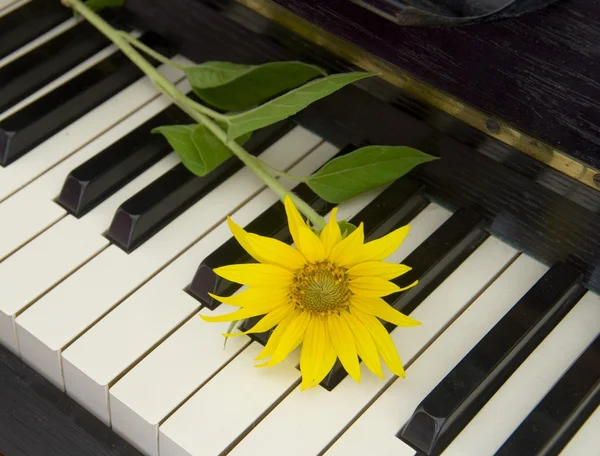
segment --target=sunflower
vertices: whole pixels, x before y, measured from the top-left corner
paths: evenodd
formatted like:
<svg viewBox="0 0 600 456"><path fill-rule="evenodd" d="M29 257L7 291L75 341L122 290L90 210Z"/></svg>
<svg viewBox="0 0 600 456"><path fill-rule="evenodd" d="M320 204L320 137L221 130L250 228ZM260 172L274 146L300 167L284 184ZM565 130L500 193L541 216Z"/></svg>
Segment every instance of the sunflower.
<svg viewBox="0 0 600 456"><path fill-rule="evenodd" d="M365 243L363 223L344 238L336 219L337 208L333 208L329 221L319 234L313 231L305 222L290 198L286 196L284 203L290 231L295 247L274 239L247 232L228 217L228 224L237 241L259 263L227 266L214 269L215 273L227 280L248 286L244 291L229 297L211 295L215 300L241 308L229 314L218 316L201 315L204 320L211 322L234 321L264 315L249 331L224 335L228 337L244 334L265 332L275 327L266 345L256 360L270 359L259 366L274 366L282 361L301 344L300 367L302 378L301 390L318 385L330 371L338 358L344 368L356 381L360 382L359 357L370 370L383 379L380 357L394 374L405 377L404 370L392 339L379 319L404 327L418 326L419 322L397 311L384 301L382 297L413 287L417 281L402 289L389 281L411 270L407 265L384 262L401 244L409 232L409 225L404 226L379 239Z"/></svg>

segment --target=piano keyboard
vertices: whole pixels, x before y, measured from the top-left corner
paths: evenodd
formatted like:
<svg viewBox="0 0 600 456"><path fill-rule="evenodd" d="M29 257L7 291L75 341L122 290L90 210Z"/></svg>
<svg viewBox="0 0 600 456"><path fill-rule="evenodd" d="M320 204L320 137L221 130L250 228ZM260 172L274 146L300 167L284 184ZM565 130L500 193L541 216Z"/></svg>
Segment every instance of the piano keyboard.
<svg viewBox="0 0 600 456"><path fill-rule="evenodd" d="M0 0L0 265L0 342L145 455L364 455L581 455L596 452L600 427L600 297L582 286L580 273L563 264L545 265L485 231L482 216L468 208L451 208L428 197L427 188L409 177L340 205L338 218L365 221L365 237L374 239L410 222L410 235L388 261L408 263L420 286L386 299L391 305L424 323L409 330L388 329L406 368L406 379L399 379L385 369L383 382L362 366L362 381L359 385L336 367L319 387L301 393L298 351L274 369L255 369L253 360L269 335L235 337L223 348L224 325L205 322L197 316L229 313L233 308L212 301L206 293L218 289L238 290L211 273L215 266L248 259L232 237L226 222L227 215L249 230L291 241L282 226L282 205L254 174L231 159L205 178L191 176L161 136L149 134L154 126L190 121L163 96L115 48L59 7L40 18L38 12L60 2ZM246 148L272 166L297 174L309 174L348 149L339 149L291 119L257 133ZM142 39L181 63L190 63L159 36L135 30ZM332 207L292 180L280 179L285 186L302 194L324 216ZM157 64L159 70L183 92L191 90L181 71Z"/></svg>

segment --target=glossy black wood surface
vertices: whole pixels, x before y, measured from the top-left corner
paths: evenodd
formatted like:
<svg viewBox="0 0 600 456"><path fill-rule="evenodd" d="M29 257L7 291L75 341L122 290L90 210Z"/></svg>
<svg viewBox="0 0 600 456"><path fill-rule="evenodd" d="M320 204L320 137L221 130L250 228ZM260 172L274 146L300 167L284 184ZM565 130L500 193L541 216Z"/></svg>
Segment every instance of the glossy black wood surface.
<svg viewBox="0 0 600 456"><path fill-rule="evenodd" d="M7 456L143 456L139 452L113 432L95 417L49 382L0 344L0 454Z"/></svg>
<svg viewBox="0 0 600 456"><path fill-rule="evenodd" d="M555 0L438 0L433 2L428 0L350 0L375 12L379 15L398 24L415 26L428 25L452 25L473 24L494 21L499 19L517 17L524 14L544 7L556 1Z"/></svg>
<svg viewBox="0 0 600 456"><path fill-rule="evenodd" d="M243 167L242 163L238 159L230 158L209 173L203 176L193 175L181 162L143 189L121 204L117 210L106 235L111 242L129 253L134 250L194 204ZM257 157L296 125L290 121L283 121L255 132L245 144L246 151ZM192 123L188 120L185 124Z"/></svg>
<svg viewBox="0 0 600 456"><path fill-rule="evenodd" d="M583 271L586 285L600 292L600 193L563 175L528 156L474 129L443 112L419 102L402 91L380 80L372 79L348 87L312 105L296 116L299 123L342 148L344 144L401 144L419 148L442 159L417 168L410 176L426 184L429 195L452 207L474 207L483 214L492 233L504 239L515 247L549 265L561 261L570 261ZM128 0L127 7L139 25L158 31L182 45L182 54L199 61L222 60L245 63L257 63L276 60L301 60L321 65L330 72L347 71L351 66L244 7L228 2L210 3L206 0L172 0L167 7L160 1Z"/></svg>
<svg viewBox="0 0 600 456"><path fill-rule="evenodd" d="M526 359L578 301L585 291L581 285L581 272L563 263L559 263L551 268L502 318L426 397L419 405L411 417L397 434L399 438L412 447L428 456L439 456L519 366Z"/></svg>
<svg viewBox="0 0 600 456"><path fill-rule="evenodd" d="M190 285L186 288L187 292L204 306L212 310L216 309L221 303L211 297L209 293L219 296L229 296L236 292L243 285L232 282L217 275L213 270L219 267L234 264L256 263L256 261L244 250L236 239L232 237L204 259L199 266ZM291 245L292 239L287 222L287 217L284 205L280 200L243 228L248 232L276 239ZM301 184L291 190L319 214L325 216L334 206L321 199L304 184Z"/></svg>
<svg viewBox="0 0 600 456"><path fill-rule="evenodd" d="M596 0L561 0L541 10L519 17L496 22L458 27L401 27L347 0L273 0L294 13L398 67L412 75L484 112L500 118L531 135L600 169L600 108L597 102L600 98L600 2Z"/></svg>
<svg viewBox="0 0 600 456"><path fill-rule="evenodd" d="M80 165L69 173L57 198L56 202L76 217L80 217L84 215L161 159L172 152L172 148L162 135L152 134L151 130L159 126L180 124L189 121L189 117L177 107L170 106L147 121L96 155Z"/></svg>
<svg viewBox="0 0 600 456"><path fill-rule="evenodd" d="M0 69L0 112L4 111L37 91L55 79L61 76L104 48L110 45L110 40L98 33L96 29L88 23L82 22L69 29L29 52L12 61ZM115 26L123 26L119 20L119 16L107 11L103 16Z"/></svg>
<svg viewBox="0 0 600 456"><path fill-rule="evenodd" d="M7 166L61 130L74 122L113 96L114 96L145 75L121 52L115 53L18 111L0 122L0 165ZM165 55L173 56L174 50L161 36L151 32L142 37L141 41ZM159 62L149 59L152 65L157 66Z"/></svg>
<svg viewBox="0 0 600 456"><path fill-rule="evenodd" d="M558 456L581 426L600 405L600 336L598 336L551 389L542 400L498 450L494 456L505 456L533 454L537 456Z"/></svg>
<svg viewBox="0 0 600 456"><path fill-rule="evenodd" d="M60 3L53 0L32 0L24 5L8 13L0 18L0 59L17 50L29 42L62 23L71 17L71 12Z"/></svg>

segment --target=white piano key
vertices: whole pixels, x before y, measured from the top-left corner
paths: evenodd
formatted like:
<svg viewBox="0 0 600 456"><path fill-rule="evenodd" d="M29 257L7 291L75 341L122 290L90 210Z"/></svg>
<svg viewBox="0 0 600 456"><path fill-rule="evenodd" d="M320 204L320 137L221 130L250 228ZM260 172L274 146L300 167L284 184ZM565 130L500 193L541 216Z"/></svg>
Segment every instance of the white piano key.
<svg viewBox="0 0 600 456"><path fill-rule="evenodd" d="M10 224L0 224L0 261L66 215L67 211L53 201L58 195L69 172L123 137L172 104L168 98L162 95L134 113L90 143L29 184L7 199L0 203L0 220L11 220ZM191 89L188 80L183 80L175 86L185 94Z"/></svg>
<svg viewBox="0 0 600 456"><path fill-rule="evenodd" d="M0 0L0 17L1 17L31 1L32 0Z"/></svg>
<svg viewBox="0 0 600 456"><path fill-rule="evenodd" d="M40 357L45 357L49 363L56 359L57 353L105 314L184 250L222 221L232 211L263 188L263 183L248 169L243 169L231 177L129 255L113 244L36 302L27 312L37 312L39 318L30 320L27 329L39 346ZM321 142L320 138L299 127L282 138L260 156L278 168L285 168ZM102 367L79 357L79 350L84 349L83 343L69 346L69 359L74 372L79 368L103 371ZM77 395L78 384L71 384L71 393ZM47 319L52 319L53 325L47 325ZM86 403L85 392L81 402Z"/></svg>
<svg viewBox="0 0 600 456"><path fill-rule="evenodd" d="M598 449L598 437L600 434L600 406L589 417L561 452L559 456L582 456L590 454L590 449Z"/></svg>
<svg viewBox="0 0 600 456"><path fill-rule="evenodd" d="M175 153L171 153L125 186L89 213L79 219L68 215L0 264L0 272L7 281L6 285L0 289L0 302L9 303L8 309L11 313L0 312L0 318L13 318L43 294L107 247L111 243L103 234L119 204L179 163L179 158ZM43 358L39 359L36 344L30 345L31 337L27 329L36 322L43 310L43 305L24 312L15 320L21 356L26 362L42 372L58 386L62 385L60 371L55 368L56 364L46 365ZM23 286L23 277L27 277L27 286ZM44 252L42 257L44 261L39 260L39 252ZM53 322L45 322L46 326L52 326Z"/></svg>
<svg viewBox="0 0 600 456"><path fill-rule="evenodd" d="M75 152L101 134L160 95L147 77L142 77L137 81L52 137L7 167L0 167L0 202L4 199L49 169ZM172 82L176 82L182 78L182 72L170 66L162 65L158 70ZM185 59L175 58L182 63Z"/></svg>
<svg viewBox="0 0 600 456"><path fill-rule="evenodd" d="M494 454L519 425L599 333L600 309L600 297L588 292L541 343L478 413L443 453L444 456L456 456L468 454Z"/></svg>
<svg viewBox="0 0 600 456"><path fill-rule="evenodd" d="M293 449L291 454L316 454L327 446L378 393L393 376L389 370L384 369L385 383L371 373L361 364L361 383L357 384L349 375L330 392L319 386L309 391L301 392L299 386L264 418L230 454L246 454L250 450L262 454L280 454L284 449L284 442ZM493 237L488 239L474 252L435 290L410 314L423 324L413 328L396 328L391 334L402 360L408 364L459 314L464 310L515 257L517 251ZM432 231L437 227L430 222L424 227L412 222L412 232L419 233L428 229ZM266 435L278 435L282 439L267 439ZM303 428L303 434L297 434L292 430ZM404 380L396 380L402 385Z"/></svg>
<svg viewBox="0 0 600 456"><path fill-rule="evenodd" d="M324 454L328 456L353 454L376 454L382 456L414 455L415 451L395 436L410 417L416 407L447 374L533 285L541 278L548 268L530 257L521 254L452 324L439 335L431 345L411 363L406 372L406 379L396 379L387 390L360 415L356 421L347 429L341 435ZM411 333L405 331L402 335L403 342L399 340L400 346L409 346L413 345ZM441 310L447 305L441 293L437 299L437 310ZM467 274L456 287L468 286L471 279ZM421 316L421 320L426 322L431 318L436 318L435 313ZM474 274L480 266L484 268L488 260L484 258L476 266ZM418 328L426 328L425 324ZM419 311L423 304L415 311Z"/></svg>
<svg viewBox="0 0 600 456"><path fill-rule="evenodd" d="M42 237L38 237L0 264L0 274L3 278L3 285L0 289L0 320L14 321L17 314L21 311L33 300L44 293L57 281L66 278L74 269L71 264L89 259L86 255L81 256L80 252L93 251L92 255L102 249L105 244L99 237L78 236L79 230L76 218L67 217L52 228ZM17 342L5 339L15 335L13 331L0 334L0 341L12 347L18 347ZM70 248L64 249L65 241L74 238ZM47 279L46 274L51 270L54 274ZM30 275L34 280L29 280Z"/></svg>
<svg viewBox="0 0 600 456"><path fill-rule="evenodd" d="M223 328L218 325L209 325L195 313L190 319L137 365L110 389L110 409L112 429L145 454L158 456L158 437L159 425L169 414L201 385L209 379L251 342L248 336L231 337L223 349ZM185 302L190 309L194 305L192 297L179 290L178 299L174 303L176 307L183 307L178 302ZM212 314L228 313L236 309L226 304L217 308ZM207 313L208 309L204 309L199 313Z"/></svg>
<svg viewBox="0 0 600 456"><path fill-rule="evenodd" d="M300 373L295 367L294 358L273 368L261 369L267 372L254 375L252 371L256 363L251 356L244 351L220 373L202 388L161 426L159 440L162 450L163 440L167 453L192 455L199 454L196 449L203 448L202 454L218 454L232 443L232 438L241 435L280 399L281 395L300 383ZM408 255L430 235L439 226L448 219L451 213L435 203L431 203L411 221L411 231L402 245L389 261L400 261ZM244 388L257 391L256 395L242 399L229 401L233 392L226 388L221 389L211 385L223 378L243 378ZM212 412L212 419L193 434L189 434L189 429L184 423L190 419L196 421L208 406ZM276 389L265 388L262 379L271 370L275 376L287 379L287 383L281 385ZM356 207L350 202L340 206L340 214L346 206L344 213L356 214L362 207ZM373 385L383 386L380 380L365 374L365 378L359 388L365 388L370 381ZM308 396L302 396L314 404L320 404L314 408L316 413L321 413L321 397L315 402ZM207 405L206 400L210 397L211 403L221 403L225 406L217 410ZM303 447L299 454L315 454L318 452ZM288 430L299 429L292 418ZM297 444L292 437L290 446L286 446L286 453ZM230 411L234 402L236 411L235 422ZM210 451L204 448L206 438L210 441ZM210 385L210 394L205 394L205 388ZM189 359L198 358L199 354L194 354ZM310 439L313 440L313 431L309 431ZM319 387L326 394L334 394ZM303 422L302 428L311 425ZM347 399L351 400L350 393Z"/></svg>
<svg viewBox="0 0 600 456"><path fill-rule="evenodd" d="M197 317L193 318L178 330L130 371L110 389L110 403L111 423L115 431L149 454L157 454L158 425L171 411L221 367L241 346L249 343L249 337L243 336L229 340L226 352L222 347L222 332L226 329L221 325L207 323ZM143 354L143 350L173 327L172 320L179 321L197 308L199 303L182 290L189 284L200 261L231 237L228 223L224 222L123 303L105 319L109 323L112 317L111 327L104 332L110 336L103 342L105 349L103 356L118 367L114 371L114 375ZM236 212L233 216L237 224L246 225L276 201L276 196L267 188ZM312 172L316 166L331 157L335 150L331 145L324 144L289 171L294 174L300 175ZM366 193L353 200L351 204L342 204L338 213L341 218L350 217L369 203L381 190ZM131 341L133 331L137 342L151 338L136 351L126 354L123 362L122 352L134 345ZM233 311L232 306L220 305L215 312L222 313ZM153 391L153 401L148 401L144 391ZM296 184L282 178L282 183L289 188ZM212 314L211 309L203 309L200 313ZM202 359L201 363L189 361L194 359ZM139 319L139 313L144 313L144 320ZM163 306L165 301L170 303L168 307ZM162 333L155 334L157 327Z"/></svg>
<svg viewBox="0 0 600 456"><path fill-rule="evenodd" d="M182 290L191 280L199 260L212 252L216 247L229 238L230 232L226 222L222 222L219 227L211 231L200 239L195 245L101 320L63 353L65 358L69 360L69 367L72 359L77 359L79 368L88 379L79 381L77 387L79 391L84 388L90 389L85 394L87 398L97 397L97 404L101 400L108 401L108 387L132 364L172 331L193 312L197 310L200 304ZM325 144L315 150L296 167L294 172L311 172L335 153L337 149L331 145ZM259 200L254 204L255 198L243 206L244 215L251 220L276 200L276 196L270 191L259 194ZM92 352L95 359L94 363L78 361ZM65 366L65 381L69 392L67 369ZM212 335L213 340L217 333L207 332L203 336ZM108 422L109 416L101 416ZM108 409L107 404L101 410ZM163 304L169 302L168 307ZM218 189L214 193L222 191Z"/></svg>
<svg viewBox="0 0 600 456"><path fill-rule="evenodd" d="M159 442L161 455L178 456L207 455L218 455L226 453L227 449L256 418L267 412L271 404L299 383L298 372L295 366L299 361L297 350L292 354L275 370L253 368L252 363L264 347L258 343L254 342L206 384L170 418L162 425ZM293 431L303 433L302 428L295 428ZM310 434L304 434L303 438L310 439ZM289 450L280 454L291 454Z"/></svg>

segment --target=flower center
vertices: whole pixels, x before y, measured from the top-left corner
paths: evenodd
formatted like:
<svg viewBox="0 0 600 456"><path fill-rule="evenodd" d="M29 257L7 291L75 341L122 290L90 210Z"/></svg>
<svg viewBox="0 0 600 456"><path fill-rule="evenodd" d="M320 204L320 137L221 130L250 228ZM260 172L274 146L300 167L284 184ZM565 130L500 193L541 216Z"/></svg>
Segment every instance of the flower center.
<svg viewBox="0 0 600 456"><path fill-rule="evenodd" d="M328 314L348 306L348 301L350 296L350 292L348 286L348 280L345 269L334 265L328 261L306 265L296 273L291 292L292 299L295 303L297 308L321 315Z"/></svg>

